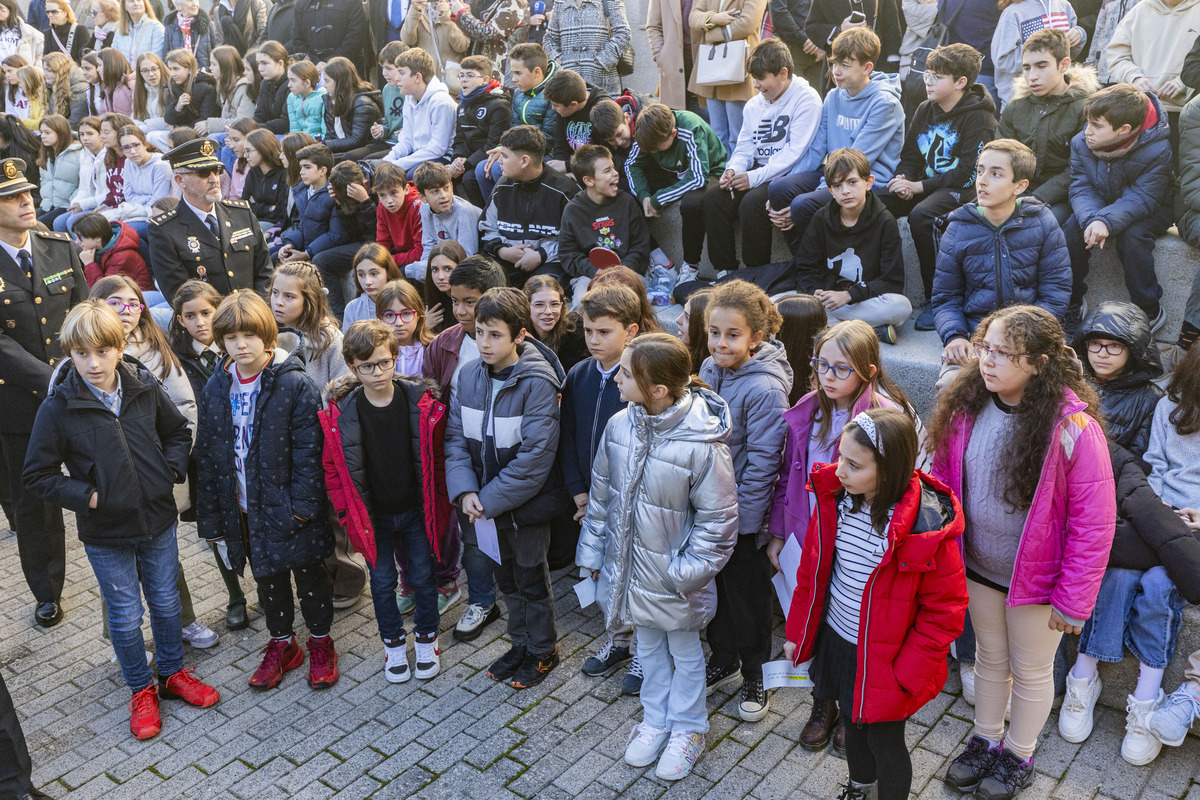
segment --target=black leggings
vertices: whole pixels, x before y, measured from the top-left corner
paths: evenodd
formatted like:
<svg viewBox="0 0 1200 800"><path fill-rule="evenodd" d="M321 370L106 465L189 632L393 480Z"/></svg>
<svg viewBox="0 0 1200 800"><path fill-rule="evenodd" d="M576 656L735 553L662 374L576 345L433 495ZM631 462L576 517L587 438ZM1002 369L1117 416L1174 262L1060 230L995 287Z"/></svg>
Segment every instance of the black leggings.
<svg viewBox="0 0 1200 800"><path fill-rule="evenodd" d="M912 766L910 754L905 739L905 720L870 723L860 725L847 721L845 725L846 756L850 780L866 785L878 781L878 800L906 800L912 783ZM843 710L843 718L848 718Z"/></svg>
<svg viewBox="0 0 1200 800"><path fill-rule="evenodd" d="M292 576L294 575L302 616L311 635L318 637L328 635L333 621L332 589L329 575L322 560L317 560L307 565L264 578L256 579L260 606L263 610L268 630L272 637L282 638L293 634L295 606L292 588Z"/></svg>

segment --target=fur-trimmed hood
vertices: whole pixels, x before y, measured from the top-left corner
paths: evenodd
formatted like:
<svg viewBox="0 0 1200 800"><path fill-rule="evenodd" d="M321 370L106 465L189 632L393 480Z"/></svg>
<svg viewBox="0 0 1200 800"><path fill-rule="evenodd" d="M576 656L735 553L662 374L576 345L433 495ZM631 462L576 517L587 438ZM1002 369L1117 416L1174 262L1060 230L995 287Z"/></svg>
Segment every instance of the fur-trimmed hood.
<svg viewBox="0 0 1200 800"><path fill-rule="evenodd" d="M1074 63L1069 69L1065 77L1069 85L1064 97L1070 100L1087 97L1100 89L1101 85L1095 67L1090 64ZM1013 81L1011 101L1020 98L1030 96L1028 85L1023 75Z"/></svg>
<svg viewBox="0 0 1200 800"><path fill-rule="evenodd" d="M363 384L353 369L349 369L347 372L329 382L324 390L329 403L339 404L355 390ZM437 382L433 379L416 376L393 377L393 382L399 384L417 384L424 390L428 390L435 399L440 399L441 389Z"/></svg>

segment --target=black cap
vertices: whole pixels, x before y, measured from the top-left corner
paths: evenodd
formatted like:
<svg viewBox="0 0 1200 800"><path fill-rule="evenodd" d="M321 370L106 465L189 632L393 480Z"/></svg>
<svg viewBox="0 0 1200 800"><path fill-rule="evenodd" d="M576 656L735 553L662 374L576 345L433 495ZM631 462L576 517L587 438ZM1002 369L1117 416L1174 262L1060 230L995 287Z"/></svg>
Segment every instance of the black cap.
<svg viewBox="0 0 1200 800"><path fill-rule="evenodd" d="M13 196L26 192L32 192L36 187L27 180L24 174L27 164L20 158L8 158L0 162L0 198Z"/></svg>
<svg viewBox="0 0 1200 800"><path fill-rule="evenodd" d="M194 172L204 170L214 169L218 171L224 171L224 165L216 156L219 145L213 140L208 138L199 138L184 143L166 153L165 157L173 169L182 169Z"/></svg>

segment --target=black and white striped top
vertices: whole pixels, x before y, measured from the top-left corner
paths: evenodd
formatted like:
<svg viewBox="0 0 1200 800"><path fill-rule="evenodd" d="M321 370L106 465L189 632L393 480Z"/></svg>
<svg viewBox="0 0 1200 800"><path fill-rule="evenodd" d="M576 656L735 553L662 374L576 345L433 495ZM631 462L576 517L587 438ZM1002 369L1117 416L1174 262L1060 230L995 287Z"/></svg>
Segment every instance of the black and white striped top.
<svg viewBox="0 0 1200 800"><path fill-rule="evenodd" d="M865 605L864 592L868 579L881 562L887 548L887 536L875 531L871 523L870 506L865 504L857 511L852 510L852 498L847 493L839 503L835 553L826 618L826 622L846 641L857 644L861 609Z"/></svg>

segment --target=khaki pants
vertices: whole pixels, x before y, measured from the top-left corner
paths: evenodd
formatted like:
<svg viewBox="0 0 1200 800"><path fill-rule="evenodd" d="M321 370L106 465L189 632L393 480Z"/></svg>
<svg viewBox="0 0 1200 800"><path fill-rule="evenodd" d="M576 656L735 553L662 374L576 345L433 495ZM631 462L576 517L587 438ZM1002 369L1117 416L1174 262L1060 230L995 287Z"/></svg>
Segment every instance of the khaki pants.
<svg viewBox="0 0 1200 800"><path fill-rule="evenodd" d="M1190 655L1187 669L1184 674L1185 680L1191 682L1197 690L1200 690L1200 649Z"/></svg>
<svg viewBox="0 0 1200 800"><path fill-rule="evenodd" d="M1023 759L1033 756L1038 737L1051 712L1054 696L1053 661L1063 633L1049 628L1051 605L1032 605L1005 607L1006 594L968 579L969 609L977 639L975 727L975 733L993 741L1004 741L1004 747ZM1004 728L1004 715L1011 691L1011 720L1006 736Z"/></svg>

